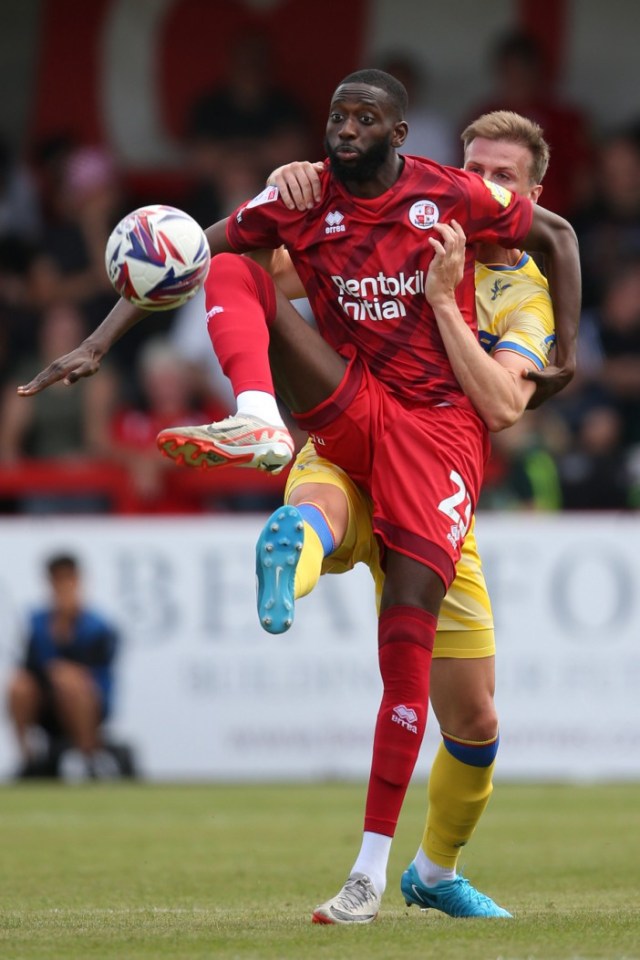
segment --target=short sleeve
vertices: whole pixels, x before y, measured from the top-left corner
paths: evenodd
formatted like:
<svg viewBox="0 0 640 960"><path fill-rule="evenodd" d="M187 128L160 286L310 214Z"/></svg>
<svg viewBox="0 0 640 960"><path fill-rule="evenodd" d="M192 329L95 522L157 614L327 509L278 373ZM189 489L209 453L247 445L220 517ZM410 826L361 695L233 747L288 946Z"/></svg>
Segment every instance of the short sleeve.
<svg viewBox="0 0 640 960"><path fill-rule="evenodd" d="M551 349L555 342L554 322L552 305L549 295L541 294L529 298L524 305L511 311L507 319L505 332L495 345L493 353L503 350L517 353L530 359L541 369L547 365Z"/></svg>
<svg viewBox="0 0 640 960"><path fill-rule="evenodd" d="M477 174L460 171L460 183L466 216L461 221L469 242L495 243L508 248L520 246L530 230L533 217L533 205L530 200L513 193L505 188L481 177Z"/></svg>
<svg viewBox="0 0 640 960"><path fill-rule="evenodd" d="M263 248L273 249L280 246L283 242L281 235L282 226L287 220L288 211L279 197L279 189L275 186L268 186L260 194L237 208L228 219L226 231L228 242L236 252L241 252Z"/></svg>

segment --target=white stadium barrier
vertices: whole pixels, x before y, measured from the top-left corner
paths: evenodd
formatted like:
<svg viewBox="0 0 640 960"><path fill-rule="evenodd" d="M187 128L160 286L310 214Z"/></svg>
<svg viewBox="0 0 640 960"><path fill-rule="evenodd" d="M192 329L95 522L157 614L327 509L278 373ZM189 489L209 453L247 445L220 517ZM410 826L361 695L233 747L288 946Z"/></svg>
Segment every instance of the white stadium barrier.
<svg viewBox="0 0 640 960"><path fill-rule="evenodd" d="M43 560L59 549L76 553L84 566L87 601L115 620L122 633L113 733L133 744L142 774L152 779L263 779L364 778L368 774L373 727L380 693L372 589L366 568L323 578L315 593L298 604L294 628L282 637L270 637L259 628L254 605L253 552L260 516L184 519L105 519L7 520L1 521L0 606L3 627L0 642L0 691L19 649L25 614L44 597ZM514 779L635 779L640 777L640 561L640 516L497 516L484 514L478 520L478 536L494 606L498 640L498 702L501 718L500 777ZM18 761L5 710L0 721L0 777L11 775ZM417 775L426 775L437 740L437 726L432 716Z"/></svg>

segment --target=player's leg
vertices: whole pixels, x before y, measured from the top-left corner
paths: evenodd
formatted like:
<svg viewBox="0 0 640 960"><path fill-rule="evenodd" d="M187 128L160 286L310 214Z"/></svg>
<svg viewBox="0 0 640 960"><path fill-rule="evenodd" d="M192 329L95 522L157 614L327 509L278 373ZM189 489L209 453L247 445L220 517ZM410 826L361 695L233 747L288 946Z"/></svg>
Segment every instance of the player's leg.
<svg viewBox="0 0 640 960"><path fill-rule="evenodd" d="M205 467L231 463L278 473L293 455L293 441L281 418L276 402L269 358L270 337L277 321L278 343L286 353L285 373L294 377L297 409L311 409L332 393L344 375L345 363L276 290L272 280L264 270L248 258L230 254L223 254L213 259L205 285L208 328L213 347L225 373L230 379L238 407L236 414L219 423L193 427L170 428L159 433L158 445L165 454L183 465Z"/></svg>
<svg viewBox="0 0 640 960"><path fill-rule="evenodd" d="M482 473L484 439L473 418L446 408L441 412L401 412L376 452L373 486L374 506L373 528L385 544L385 579L381 603L379 638L380 666L384 689L374 741L374 752L365 817L365 830L392 837L423 738L427 719L431 664L436 625L445 591L455 576L455 567L471 516L471 505L476 499ZM447 446L447 438L454 435L461 445L468 436L468 458L461 456L459 448Z"/></svg>
<svg viewBox="0 0 640 960"><path fill-rule="evenodd" d="M492 790L492 778L498 746L498 722L493 698L494 686L494 657L473 659L434 658L432 670L431 700L443 737L431 769L428 788L428 815L422 841L414 859L402 876L401 887L407 903L438 909L452 916L509 917L509 913L457 874L456 869L461 850L469 841L489 801Z"/></svg>
<svg viewBox="0 0 640 960"><path fill-rule="evenodd" d="M264 628L271 633L280 633L290 627L294 617L295 601L313 590L322 572L344 572L359 562L369 563L373 573L372 554L377 555L377 546L373 540L370 501L345 472L330 461L318 455L312 442L308 441L298 455L287 480L283 507L275 511L264 526L259 538L256 552L257 596L259 619Z"/></svg>
<svg viewBox="0 0 640 960"><path fill-rule="evenodd" d="M347 882L337 896L316 908L313 916L314 922L329 923L369 922L376 916L385 889L388 859L401 808L417 759L426 727L429 696L429 679L438 608L446 590L441 577L424 564L393 550L386 550L386 570L378 632L379 662L383 691L375 728L371 770L365 808L364 830L361 847Z"/></svg>
<svg viewBox="0 0 640 960"><path fill-rule="evenodd" d="M311 482L301 485L293 490L286 501L296 509L304 521L304 546L296 574L295 599L308 595L315 587L322 572L322 565L325 558L333 554L343 543L349 524L349 502L344 491L335 485L323 483Z"/></svg>
<svg viewBox="0 0 640 960"><path fill-rule="evenodd" d="M257 591L259 619L265 629L274 634L288 630L293 621L295 599L313 589L326 563L330 573L350 569L357 562L368 562L372 551L370 499L347 470L318 453L316 447L332 457L340 456L356 473L371 462L371 432L368 428L370 400L365 376L353 355L349 364L330 350L337 362L327 380L322 381L322 364L316 381L297 383L296 348L291 346L296 331L286 330L288 313L284 309L278 318L278 329L272 337L272 356L281 377L290 367L295 371L286 384L285 398L294 411L312 400L309 389L320 402L307 413L295 415L301 428L313 434L312 427L318 415L323 423L327 415L331 423L331 442L315 436L300 452L288 477L285 498L286 507L278 510L269 519L259 538L256 555ZM323 401L322 396L342 371L338 385ZM314 349L307 365L312 367L322 353ZM351 414L344 414L345 402Z"/></svg>
<svg viewBox="0 0 640 960"><path fill-rule="evenodd" d="M347 904L354 899L353 885L369 880L379 897L385 889L387 862L396 825L426 727L431 661L437 617L446 588L450 585L480 484L487 438L472 414L445 408L441 411L395 411L393 425L379 440L373 467L372 493L374 504L373 527L385 546L385 576L379 624L379 662L384 688L375 731L372 765L366 804L363 842L350 878L353 884L316 910L315 918L327 922L349 922ZM362 907L354 906L352 920L361 919L356 914L372 910L362 889Z"/></svg>
<svg viewBox="0 0 640 960"><path fill-rule="evenodd" d="M368 859L366 833L377 834L390 839L394 835L403 801L415 766L426 727L432 654L438 610L444 594L444 584L434 571L415 560L389 549L385 555L386 569L379 622L378 641L379 666L383 683L383 693L375 728L372 765L365 810L365 843L354 869L363 870ZM368 865L368 872L382 894L386 880L380 871L383 864L376 855Z"/></svg>
<svg viewBox="0 0 640 960"><path fill-rule="evenodd" d="M419 871L424 882L431 886L443 879L454 879L460 850L468 843L488 803L492 790L492 778L498 747L498 720L494 700L495 678L495 657L473 659L435 658L432 667L431 702L442 732L443 739L431 770L429 785L429 809L421 849L425 853L424 870Z"/></svg>
<svg viewBox="0 0 640 960"><path fill-rule="evenodd" d="M492 777L498 745L498 720L494 700L495 678L495 640L491 607L472 526L465 540L455 579L442 604L434 649L431 683L431 700L443 737L431 769L428 788L429 808L422 842L411 865L403 876L401 886L407 902L432 906L457 916L506 916L494 902L457 877L456 868L460 851L469 841L485 809L492 791Z"/></svg>
<svg viewBox="0 0 640 960"><path fill-rule="evenodd" d="M311 592L320 578L323 562L341 543L348 524L348 506L345 494L337 487L313 482L302 484L295 489L282 507L277 508L268 519L258 539L256 549L257 598L259 620L264 629L273 634L283 633L291 627L295 613L295 601Z"/></svg>

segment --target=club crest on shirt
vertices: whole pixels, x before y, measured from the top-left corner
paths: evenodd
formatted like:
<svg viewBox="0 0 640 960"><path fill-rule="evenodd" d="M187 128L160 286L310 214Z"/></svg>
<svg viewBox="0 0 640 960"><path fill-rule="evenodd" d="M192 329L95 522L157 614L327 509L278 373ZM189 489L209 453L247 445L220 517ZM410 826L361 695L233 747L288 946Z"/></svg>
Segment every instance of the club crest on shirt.
<svg viewBox="0 0 640 960"><path fill-rule="evenodd" d="M439 220L439 210L436 204L432 200L424 199L415 202L411 207L409 213L409 218L412 225L421 230L427 230L432 228Z"/></svg>
<svg viewBox="0 0 640 960"><path fill-rule="evenodd" d="M508 190L493 182L483 178L483 181L494 199L503 207L508 207L512 199L512 193Z"/></svg>
<svg viewBox="0 0 640 960"><path fill-rule="evenodd" d="M246 204L246 208L251 208L275 201L279 195L279 191L278 187L274 185L269 185L265 189Z"/></svg>

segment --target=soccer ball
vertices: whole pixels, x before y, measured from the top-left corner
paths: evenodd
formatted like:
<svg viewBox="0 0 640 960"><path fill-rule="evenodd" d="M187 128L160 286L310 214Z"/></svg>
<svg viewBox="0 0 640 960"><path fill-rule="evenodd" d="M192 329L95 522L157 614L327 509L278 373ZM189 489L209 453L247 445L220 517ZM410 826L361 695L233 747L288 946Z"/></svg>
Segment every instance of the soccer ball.
<svg viewBox="0 0 640 960"><path fill-rule="evenodd" d="M155 311L172 309L184 303L196 294L206 277L210 262L209 246L203 231L197 222L183 211L167 205L156 204L137 209L123 218L113 230L106 245L105 259L108 276L117 293L138 307Z"/></svg>

